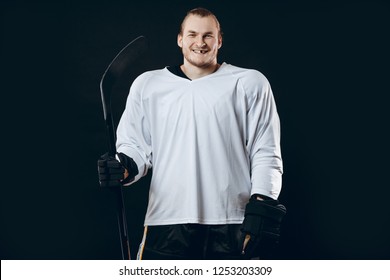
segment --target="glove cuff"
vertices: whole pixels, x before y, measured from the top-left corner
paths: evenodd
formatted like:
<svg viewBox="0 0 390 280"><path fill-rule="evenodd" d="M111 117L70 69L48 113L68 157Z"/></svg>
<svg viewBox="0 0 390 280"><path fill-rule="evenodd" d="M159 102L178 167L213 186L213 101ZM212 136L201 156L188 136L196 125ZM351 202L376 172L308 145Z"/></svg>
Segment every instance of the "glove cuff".
<svg viewBox="0 0 390 280"><path fill-rule="evenodd" d="M127 178L122 181L123 186L124 185L127 185L133 181L136 175L138 175L139 171L137 165L134 160L130 157L123 153L118 153L117 156L118 159L125 169L127 170L128 174Z"/></svg>
<svg viewBox="0 0 390 280"><path fill-rule="evenodd" d="M286 212L286 209L284 205L280 204L278 200L263 200L251 199L247 205L246 204L245 216L250 215L260 216L269 218L276 221L281 222Z"/></svg>
<svg viewBox="0 0 390 280"><path fill-rule="evenodd" d="M258 200L252 197L246 206L245 213L245 218L243 224L242 231L249 233L254 236L258 236L262 231L266 230L264 226L267 228L272 224L280 225L282 219L286 213L286 209L284 205L280 204L278 200ZM266 222L266 225L263 223Z"/></svg>

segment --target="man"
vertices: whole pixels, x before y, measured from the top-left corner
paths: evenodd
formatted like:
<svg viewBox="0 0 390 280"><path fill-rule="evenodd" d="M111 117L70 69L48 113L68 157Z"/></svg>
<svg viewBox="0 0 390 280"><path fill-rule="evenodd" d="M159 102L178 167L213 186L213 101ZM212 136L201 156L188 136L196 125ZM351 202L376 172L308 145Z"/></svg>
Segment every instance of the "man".
<svg viewBox="0 0 390 280"><path fill-rule="evenodd" d="M117 159L104 156L100 159L100 165L110 162L110 166L117 164L119 169L108 168L100 174L101 186L115 185L118 181L111 173L120 172L122 165L126 170L121 184L126 186L136 182L147 173L148 169L153 168L144 234L138 255L138 259L242 259L256 257L264 250L272 250L272 246L277 243L281 218L286 210L276 201L281 189L282 167L279 120L271 88L266 78L258 71L240 68L224 63L218 65L217 54L223 43L220 25L214 14L202 7L188 12L182 23L177 42L183 53L183 64L144 73L137 78L132 85L125 109L117 128Z"/></svg>

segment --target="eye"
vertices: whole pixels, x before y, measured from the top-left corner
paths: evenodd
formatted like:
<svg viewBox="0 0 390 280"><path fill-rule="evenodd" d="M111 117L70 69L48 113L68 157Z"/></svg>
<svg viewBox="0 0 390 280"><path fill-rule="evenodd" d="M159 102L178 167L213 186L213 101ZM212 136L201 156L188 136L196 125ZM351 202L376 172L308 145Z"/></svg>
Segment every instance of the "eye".
<svg viewBox="0 0 390 280"><path fill-rule="evenodd" d="M187 35L188 37L192 38L196 36L195 34L191 33Z"/></svg>
<svg viewBox="0 0 390 280"><path fill-rule="evenodd" d="M206 33L205 38L213 38L213 35L211 34L207 34Z"/></svg>

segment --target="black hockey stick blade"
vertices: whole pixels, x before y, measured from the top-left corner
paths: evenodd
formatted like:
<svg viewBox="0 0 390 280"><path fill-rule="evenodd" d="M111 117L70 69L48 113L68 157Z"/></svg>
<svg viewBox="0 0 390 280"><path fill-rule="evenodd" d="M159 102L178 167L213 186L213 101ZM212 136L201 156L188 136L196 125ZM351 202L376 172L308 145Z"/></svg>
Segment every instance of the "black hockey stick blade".
<svg viewBox="0 0 390 280"><path fill-rule="evenodd" d="M104 117L107 127L109 139L109 154L114 156L115 152L115 129L113 123L111 108L111 100L112 90L113 86L117 80L121 77L122 73L131 68L133 62L137 60L147 49L147 39L143 36L139 36L124 47L115 57L111 62L105 71L101 79L100 84L101 97L102 101Z"/></svg>
<svg viewBox="0 0 390 280"><path fill-rule="evenodd" d="M146 37L141 36L132 41L121 50L108 66L101 79L100 84L101 97L103 108L105 122L108 136L109 154L113 156L116 152L115 141L116 143L115 130L111 109L111 102L112 88L115 83L127 69L131 68L132 64L140 55L146 51L147 47ZM117 214L122 256L123 260L127 260L131 259L130 253L130 249L124 201L122 188L120 187L113 190L117 200Z"/></svg>

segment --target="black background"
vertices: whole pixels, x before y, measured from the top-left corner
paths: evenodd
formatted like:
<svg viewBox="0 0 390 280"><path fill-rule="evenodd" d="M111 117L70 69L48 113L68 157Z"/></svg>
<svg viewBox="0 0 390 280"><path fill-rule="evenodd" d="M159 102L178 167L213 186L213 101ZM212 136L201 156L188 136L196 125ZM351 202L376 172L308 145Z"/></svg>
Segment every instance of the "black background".
<svg viewBox="0 0 390 280"><path fill-rule="evenodd" d="M114 204L108 193L99 189L96 170L96 159L108 149L99 91L99 81L106 67L121 48L139 35L145 35L149 41L149 51L115 87L114 107L116 123L123 110L128 88L135 77L144 71L181 63L183 59L175 41L179 25L187 10L199 6L207 7L218 16L225 35L218 61L259 70L270 80L278 107L282 128L282 147L285 173L280 199L288 209L277 259L390 259L390 249L388 161L388 102L389 46L388 39L390 23L389 6L385 1L320 2L240 1L147 1L102 3L69 1L65 3L42 1L4 1L0 3L1 29L1 117L2 123L0 201L0 259L121 259ZM131 188L125 190L132 253L135 254L141 237L150 177L146 177Z"/></svg>

